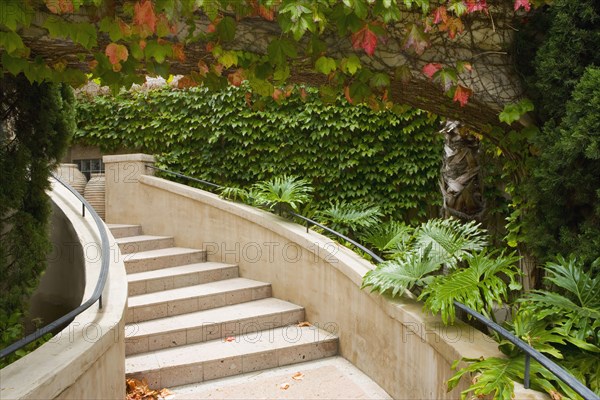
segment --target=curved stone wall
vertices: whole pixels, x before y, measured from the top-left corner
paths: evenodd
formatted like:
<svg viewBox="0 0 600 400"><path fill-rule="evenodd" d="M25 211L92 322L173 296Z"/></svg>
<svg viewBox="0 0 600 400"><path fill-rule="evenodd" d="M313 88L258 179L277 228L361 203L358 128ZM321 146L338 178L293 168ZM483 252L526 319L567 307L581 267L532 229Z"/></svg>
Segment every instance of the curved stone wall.
<svg viewBox="0 0 600 400"><path fill-rule="evenodd" d="M1 399L82 399L86 398L121 399L125 396L124 347L124 315L127 299L127 285L124 266L113 238L109 235L111 250L110 271L103 295L103 309L95 304L77 317L49 341L33 352L0 370ZM58 230L52 236L55 251L51 254L50 268L58 268L55 274L50 274L38 291L38 300L53 299L53 303L64 305L73 303L77 305L90 297L96 285L100 270L100 238L98 229L88 212L85 218L81 218L81 203L63 186L54 181L50 196L55 207L54 222ZM78 272L70 276L69 268L78 267ZM63 257L67 266L57 267ZM39 310L44 307L39 302L33 309Z"/></svg>
<svg viewBox="0 0 600 400"><path fill-rule="evenodd" d="M107 173L107 222L141 224L145 234L173 235L178 245L206 249L210 260L239 264L241 276L272 283L273 296L304 306L309 322L334 333L340 337L340 353L386 390L392 397L402 399L439 399L460 397L460 391L468 386L465 382L451 393L447 392L445 383L452 375L451 364L458 358L499 355L495 342L475 329L460 323L446 328L440 318L424 314L421 304L410 298L392 300L360 289L362 276L374 266L346 248L326 237L271 214L245 205L224 200L210 193L148 175L144 164L153 160L147 155L104 156ZM535 392L519 391L518 398L537 397Z"/></svg>

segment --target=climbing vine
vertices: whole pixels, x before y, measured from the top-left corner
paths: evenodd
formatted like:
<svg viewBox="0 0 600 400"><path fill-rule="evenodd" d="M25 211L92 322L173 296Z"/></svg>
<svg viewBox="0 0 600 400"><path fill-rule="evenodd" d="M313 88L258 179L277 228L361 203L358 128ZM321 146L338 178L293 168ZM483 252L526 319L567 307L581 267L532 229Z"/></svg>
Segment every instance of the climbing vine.
<svg viewBox="0 0 600 400"><path fill-rule="evenodd" d="M309 179L314 188L315 206L323 209L334 200L359 200L380 205L384 213L402 219L425 215L428 207L439 204L438 184L439 162L442 138L435 133L439 124L437 116L405 106L376 112L365 106L352 106L340 98L334 105L322 103L314 89L297 88L305 94L284 99L278 104L265 104L257 97L247 96L245 90L232 87L214 94L200 87L183 91L167 89L123 94L116 97L96 97L78 102L78 129L74 142L100 146L105 149L132 148L158 155L162 165L189 175L196 176L228 186L244 187L275 176L287 174Z"/></svg>

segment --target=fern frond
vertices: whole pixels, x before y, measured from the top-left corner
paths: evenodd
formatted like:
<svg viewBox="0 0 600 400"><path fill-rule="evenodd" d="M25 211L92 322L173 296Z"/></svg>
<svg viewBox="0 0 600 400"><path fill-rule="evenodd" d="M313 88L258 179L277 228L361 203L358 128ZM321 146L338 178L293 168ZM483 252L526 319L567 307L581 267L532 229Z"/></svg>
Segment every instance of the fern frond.
<svg viewBox="0 0 600 400"><path fill-rule="evenodd" d="M332 229L348 236L349 232L354 232L361 228L369 228L380 222L380 218L382 214L378 206L361 203L353 203L341 201L318 213L319 220L327 225Z"/></svg>
<svg viewBox="0 0 600 400"><path fill-rule="evenodd" d="M565 339L560 330L552 326L547 321L541 320L533 313L528 310L521 308L517 312L511 321L506 323L507 327L517 336L540 352L548 354L558 359L564 358L561 351L554 346L559 345L565 345ZM502 340L499 345L500 349L506 354L513 355L520 354L521 351L515 347L513 343L506 340Z"/></svg>
<svg viewBox="0 0 600 400"><path fill-rule="evenodd" d="M436 258L442 263L446 263L451 268L455 267L458 262L463 259L470 256L474 252L479 251L484 249L488 242L486 232L477 224L473 220L467 223L463 223L456 219L433 219L428 221L417 228L414 235L415 239L414 247L423 249L431 246L431 257Z"/></svg>
<svg viewBox="0 0 600 400"><path fill-rule="evenodd" d="M433 276L429 275L433 272L437 271L441 266L426 255L415 253L407 255L404 259L398 259L385 262L380 264L373 270L366 273L363 279L362 288L371 286L371 291L377 291L383 293L389 290L393 296L402 295L406 289L410 291L414 286L423 287L433 280Z"/></svg>
<svg viewBox="0 0 600 400"><path fill-rule="evenodd" d="M484 251L473 255L467 259L468 264L467 268L456 270L445 276L437 276L424 290L418 299L425 299L425 307L434 313L440 312L444 323L453 323L455 318L455 308L453 302L458 301L487 316L491 316L493 304L501 304L507 300L509 287L517 289L518 285L515 279L519 273L519 269L515 264L520 258L512 254L505 257L502 253L496 258L493 253L488 254ZM508 277L510 281L508 286L503 279L503 275Z"/></svg>
<svg viewBox="0 0 600 400"><path fill-rule="evenodd" d="M568 353L565 356L565 360L560 362L562 366L570 371L576 379L583 383L598 395L600 396L600 357L596 354L590 354L585 352L577 351Z"/></svg>
<svg viewBox="0 0 600 400"><path fill-rule="evenodd" d="M242 188L234 187L224 187L220 189L220 197L228 200L237 201L245 203L248 201L249 194L247 190Z"/></svg>
<svg viewBox="0 0 600 400"><path fill-rule="evenodd" d="M276 209L281 212L288 207L297 212L299 206L308 202L311 200L311 194L313 190L308 180L300 179L296 177L285 175L281 177L275 177L270 180L257 183L252 186L252 191L257 203L271 209Z"/></svg>
<svg viewBox="0 0 600 400"><path fill-rule="evenodd" d="M556 263L548 263L545 267L548 274L546 279L557 287L559 292L540 290L532 291L523 299L519 300L523 307L531 310L538 315L538 319L545 318L551 321L553 325L559 328L571 343L584 350L593 351L600 347L600 277L592 277L590 273L586 273L584 265L573 258L565 259L559 256Z"/></svg>
<svg viewBox="0 0 600 400"><path fill-rule="evenodd" d="M593 277L585 272L584 264L572 256L567 259L561 256L557 256L557 262L550 262L546 264L544 268L548 274L545 279L560 288L564 290L566 296L568 297L581 307L600 310L600 276Z"/></svg>
<svg viewBox="0 0 600 400"><path fill-rule="evenodd" d="M406 252L414 230L413 228L401 222L390 220L367 229L364 233L360 235L360 239L367 244L372 246L383 253Z"/></svg>
<svg viewBox="0 0 600 400"><path fill-rule="evenodd" d="M448 382L449 390L455 388L465 374L474 374L473 383L470 387L461 393L461 399L465 399L470 393L479 398L490 395L495 399L512 400L514 395L514 381L524 382L525 356L521 354L515 357L505 358L490 357L482 360L472 359L463 359L454 363L453 368L455 368L459 361L472 361L470 365L458 371ZM535 360L531 360L530 369L530 381L532 389L545 391L555 398L562 398L561 391L571 399L581 399L573 390L561 381L556 379L554 375Z"/></svg>

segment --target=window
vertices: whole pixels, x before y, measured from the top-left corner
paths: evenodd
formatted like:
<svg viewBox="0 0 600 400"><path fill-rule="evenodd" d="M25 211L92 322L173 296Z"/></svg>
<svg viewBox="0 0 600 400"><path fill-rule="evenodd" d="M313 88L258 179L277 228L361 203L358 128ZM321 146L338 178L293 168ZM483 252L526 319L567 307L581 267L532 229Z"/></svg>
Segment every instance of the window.
<svg viewBox="0 0 600 400"><path fill-rule="evenodd" d="M105 167L101 159L86 159L84 160L74 160L74 162L77 166L80 171L85 175L88 180L91 178L91 173L105 173Z"/></svg>

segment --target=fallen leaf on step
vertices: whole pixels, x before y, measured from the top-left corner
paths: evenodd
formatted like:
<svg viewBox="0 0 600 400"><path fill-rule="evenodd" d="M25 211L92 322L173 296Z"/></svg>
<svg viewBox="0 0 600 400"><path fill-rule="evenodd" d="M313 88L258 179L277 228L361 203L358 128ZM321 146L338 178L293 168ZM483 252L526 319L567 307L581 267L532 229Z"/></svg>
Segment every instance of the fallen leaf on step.
<svg viewBox="0 0 600 400"><path fill-rule="evenodd" d="M224 342L231 342L235 341L235 337L231 336L227 337L224 340Z"/></svg>
<svg viewBox="0 0 600 400"><path fill-rule="evenodd" d="M286 390L291 386L287 383L282 384L280 385L280 389L285 390Z"/></svg>
<svg viewBox="0 0 600 400"><path fill-rule="evenodd" d="M555 391L551 390L549 393L551 397L552 400L562 400L562 395L559 393Z"/></svg>
<svg viewBox="0 0 600 400"><path fill-rule="evenodd" d="M302 380L304 378L304 374L303 374L300 372L296 372L293 376L292 374L292 379L297 380Z"/></svg>
<svg viewBox="0 0 600 400"><path fill-rule="evenodd" d="M126 400L138 400L163 399L172 394L169 390L165 389L157 390L150 389L145 379L141 380L136 379L132 378L126 378Z"/></svg>
<svg viewBox="0 0 600 400"><path fill-rule="evenodd" d="M305 321L303 322L301 322L296 325L299 327L309 327L313 325L309 322Z"/></svg>

